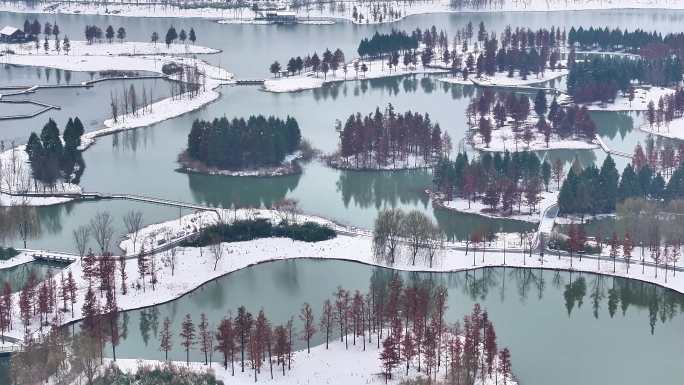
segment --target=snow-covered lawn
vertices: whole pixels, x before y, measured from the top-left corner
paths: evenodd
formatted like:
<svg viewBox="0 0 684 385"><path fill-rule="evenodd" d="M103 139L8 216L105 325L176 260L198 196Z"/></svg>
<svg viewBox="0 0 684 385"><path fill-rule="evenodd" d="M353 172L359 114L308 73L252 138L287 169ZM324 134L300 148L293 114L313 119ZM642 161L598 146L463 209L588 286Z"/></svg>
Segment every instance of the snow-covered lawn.
<svg viewBox="0 0 684 385"><path fill-rule="evenodd" d="M60 51L55 51L55 44L54 40L48 40L50 49L46 52L43 46L43 42L39 40L39 47L37 50L34 42L20 44L3 44L2 47L11 50L16 54L24 55L45 56L69 55L74 56L101 56L146 55L173 55L212 54L220 52L220 50L192 44L172 44L168 46L164 43L140 42L123 41L125 42L114 41L111 43L104 41L90 44L86 41L75 40L70 42L70 49L68 54L64 51L62 42L60 39Z"/></svg>
<svg viewBox="0 0 684 385"><path fill-rule="evenodd" d="M509 77L507 72L498 72L491 76L483 75L479 78L473 75L465 81L462 76L452 76L437 79L440 81L453 84L461 84L470 85L474 84L483 86L496 87L519 87L524 90L527 86L544 82L560 78L567 75L568 71L565 69L557 69L553 71L547 70L543 76L529 75L527 79L523 79L516 73L513 77Z"/></svg>
<svg viewBox="0 0 684 385"><path fill-rule="evenodd" d="M488 147L479 133L475 133L472 138L473 146L476 150L493 152L516 151L539 151L565 149L584 150L589 150L599 148L599 144L578 139L560 139L557 135L552 134L548 144L546 143L544 135L538 131L535 127L531 127L532 139L528 143L519 137L516 141L516 136L510 124L502 127L493 129Z"/></svg>
<svg viewBox="0 0 684 385"><path fill-rule="evenodd" d="M345 81L383 78L413 74L430 73L443 73L449 70L441 68L425 67L419 63L414 66L405 67L401 63L398 67L390 69L387 65L386 60L377 60L363 61L359 59L355 59L347 64L347 71L346 76L341 66L335 73L331 72L325 76L319 70L318 75L311 71L297 75L274 78L267 79L264 84L264 90L277 93L288 92L292 92L323 87L324 84ZM364 62L369 70L365 73L361 71L361 66ZM354 68L354 62L358 62L358 74Z"/></svg>
<svg viewBox="0 0 684 385"><path fill-rule="evenodd" d="M668 123L665 122L659 126L655 125L651 126L648 122L644 123L639 127L641 131L651 134L668 138L684 140L684 117L682 118L677 118Z"/></svg>
<svg viewBox="0 0 684 385"><path fill-rule="evenodd" d="M503 215L498 211L492 212L489 206L483 204L481 200L473 200L469 203L467 199L460 198L456 198L452 200L442 201L437 196L433 196L433 203L437 203L438 206L448 210L464 213L478 215L490 218L498 218L509 219L537 223L541 221L541 215L550 206L557 202L558 193L554 191L544 191L540 194L541 200L532 214L524 204L520 212L517 208L516 204L512 215Z"/></svg>
<svg viewBox="0 0 684 385"><path fill-rule="evenodd" d="M582 105L586 105L589 110L610 111L646 111L648 108L648 104L652 101L655 105L657 107L659 99L676 92L672 89L663 87L636 87L634 92L635 98L630 103L628 95L624 95L620 92L613 103L602 103L598 102Z"/></svg>
<svg viewBox="0 0 684 385"><path fill-rule="evenodd" d="M286 156L281 164L273 166L267 166L237 170L222 169L214 167L208 167L201 162L190 159L185 151L179 157L178 162L181 166L176 170L180 172L195 173L211 175L242 177L273 177L300 174L302 170L298 163L302 158L301 151L297 151Z"/></svg>
<svg viewBox="0 0 684 385"><path fill-rule="evenodd" d="M24 252L20 252L19 254L7 260L0 260L0 270L7 269L17 266L25 264L33 261L34 260L30 253Z"/></svg>
<svg viewBox="0 0 684 385"><path fill-rule="evenodd" d="M345 350L345 344L340 342L338 338L332 338L328 350L324 344L311 348L310 354L305 350L293 352L294 362L291 370L286 370L284 377L281 367L274 364L273 371L273 381L270 377L270 371L268 365L264 364L258 377L259 382L266 382L281 385L312 385L335 384L354 385L385 384L380 357L382 348L377 348L376 335L372 335L372 343L365 343L365 349L360 337L354 347L349 339L349 348ZM213 362L211 367L201 362L191 362L188 367L185 362L171 362L172 366L187 367L191 370L199 372L208 372L212 373L225 384L249 385L254 383L254 371L246 369L244 373L236 367L235 376L231 376L231 367L229 363L228 370L224 369L221 362ZM167 365L167 362L152 360L118 359L115 363L123 372L135 373L141 365L153 367ZM425 373L418 373L413 363L407 377L406 373L405 360L393 372L389 384L397 384L403 379L425 376ZM478 375L477 385L496 385L494 376L486 377L484 384ZM446 365L441 365L438 376L442 378L445 374ZM220 355L214 354L214 361L221 361ZM506 383L512 385L518 384L509 378ZM504 384L500 373L499 374L500 383Z"/></svg>

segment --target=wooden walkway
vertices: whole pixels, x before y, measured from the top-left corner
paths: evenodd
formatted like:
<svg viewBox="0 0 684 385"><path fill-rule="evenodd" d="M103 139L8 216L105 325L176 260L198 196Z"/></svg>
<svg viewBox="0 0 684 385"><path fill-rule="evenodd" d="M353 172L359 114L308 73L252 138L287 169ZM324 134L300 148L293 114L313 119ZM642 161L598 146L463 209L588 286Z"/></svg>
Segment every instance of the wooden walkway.
<svg viewBox="0 0 684 385"><path fill-rule="evenodd" d="M60 110L62 107L32 100L4 100L0 99L0 103L9 104L30 104L42 107L38 111L28 114L24 114L8 115L0 116L0 120L6 120L25 119L32 118L53 109Z"/></svg>

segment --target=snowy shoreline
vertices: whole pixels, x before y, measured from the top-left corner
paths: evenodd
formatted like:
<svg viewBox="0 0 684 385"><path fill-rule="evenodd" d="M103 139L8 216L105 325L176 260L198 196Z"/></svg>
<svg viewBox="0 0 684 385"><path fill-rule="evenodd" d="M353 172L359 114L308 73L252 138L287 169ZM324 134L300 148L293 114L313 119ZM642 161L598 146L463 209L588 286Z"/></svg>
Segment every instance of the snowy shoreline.
<svg viewBox="0 0 684 385"><path fill-rule="evenodd" d="M536 210L532 213L527 213L515 212L510 215L506 215L496 212L484 211L489 208L479 200L472 199L469 203L467 199L457 198L450 200L445 200L442 193L436 193L426 190L426 192L435 206L441 209L448 211L465 214L474 215L486 218L517 221L532 223L537 224L541 222L541 215L551 206L555 204L558 196L558 192L551 192L543 191L540 195L541 199Z"/></svg>
<svg viewBox="0 0 684 385"><path fill-rule="evenodd" d="M133 310L161 304L177 299L220 277L251 266L274 261L295 259L334 260L351 262L404 271L419 272L457 272L492 267L538 268L553 270L578 271L635 279L664 287L684 294L684 274L672 275L672 270L668 270L668 278L666 283L662 267L658 267L660 275L655 279L652 265L642 274L637 258L630 263L631 268L628 274L626 262L620 257L616 258L617 271L612 273L612 260L608 257L602 257L603 265L611 266L598 271L596 257L586 256L581 261L564 254L559 256L546 253L542 261L538 254L529 255L529 243L534 244L533 236L519 244L517 235L511 235L490 243L470 244L466 255L466 244L462 242L447 242L444 249L439 251L431 268L424 260L413 266L406 252L399 254L394 264L390 265L376 259L372 252L372 235L366 230L343 227L321 217L297 215L297 222L311 221L329 226L339 233L337 237L329 240L310 243L283 238L264 238L241 242L221 243L222 256L217 263L210 248L176 247L174 251L165 251L154 254L157 261L155 272L158 282L154 291L148 286L146 291L134 288L141 283L137 267L137 254L139 246L149 250L147 244L158 245L160 239L177 240L215 222L217 212L202 212L145 227L138 234L135 248L131 237L123 240L120 246L128 257L125 261L129 288L128 295L120 295L117 301L121 310ZM270 210L239 210L219 210L219 215L225 220L256 218L279 220L287 213ZM72 272L78 286L75 309L81 309L87 286L81 264L77 262L64 269L63 273ZM63 313L63 326L83 318L80 314ZM24 337L22 327L16 327L9 336L19 338ZM173 273L169 261L172 255L176 258ZM31 330L37 330L37 319L31 322ZM117 289L120 282L117 275ZM14 302L18 307L18 298Z"/></svg>
<svg viewBox="0 0 684 385"><path fill-rule="evenodd" d="M207 84L196 94L191 97L187 94L172 96L141 107L136 111L118 116L116 123L112 118L104 120L101 128L85 133L81 138L81 149L85 150L95 142L96 138L131 129L148 126L192 112L218 99L221 95L216 89L223 85L235 83L233 74L219 67L213 66L202 60L194 58L161 55L177 53L181 49L187 53L215 53L220 51L201 46L159 45L150 43L130 42L107 44L103 43L89 44L82 42L74 42L77 47L94 49L99 54L93 55L66 55L54 50L35 54L19 45L18 53L3 55L7 64L42 67L76 71L144 71L163 75L162 66L169 64L182 65L188 67L194 67L205 74ZM0 160L20 164L21 175L3 176L0 180L0 189L15 193L30 191L28 158L23 150L25 146L21 145L0 154ZM13 205L23 202L35 206L59 204L74 200L71 198L11 196L0 192L0 205ZM62 183L58 188L57 192L81 192L80 186ZM148 109L153 112L139 113ZM174 80L173 75L168 78ZM136 52L140 54L131 55Z"/></svg>
<svg viewBox="0 0 684 385"><path fill-rule="evenodd" d="M371 20L367 18L360 21L353 19L352 6L357 6L359 12L368 16L371 10L368 4L358 1L347 1L344 12L332 11L327 6L320 9L308 9L302 8L294 10L298 17L302 19L302 24L313 24L305 18L329 19L333 21L343 21L361 25L371 25L395 23L411 16L430 14L465 14L519 12L549 12L615 10L684 10L684 1L670 0L625 0L616 5L613 1L596 1L578 5L561 0L533 0L527 5L519 6L515 0L506 0L503 6L492 8L470 9L453 9L447 0L439 0L426 3L400 3L397 9L401 14L392 18L388 17L382 20ZM18 2L0 2L0 11L20 13L96 15L126 17L200 18L221 21L225 23L254 23L255 13L248 7L237 9L224 9L216 7L190 7L186 8L148 4L116 1L97 4L84 1L75 1L66 3L54 2L33 6ZM388 1L383 4L397 6L394 2Z"/></svg>
<svg viewBox="0 0 684 385"><path fill-rule="evenodd" d="M189 159L185 151L179 155L178 160L180 167L175 169L176 172L191 174L196 174L216 176L239 177L253 177L264 178L297 175L302 173L302 169L298 162L303 159L300 153L290 154L279 166L263 167L253 169L231 170L221 169L214 167L208 167L199 161Z"/></svg>

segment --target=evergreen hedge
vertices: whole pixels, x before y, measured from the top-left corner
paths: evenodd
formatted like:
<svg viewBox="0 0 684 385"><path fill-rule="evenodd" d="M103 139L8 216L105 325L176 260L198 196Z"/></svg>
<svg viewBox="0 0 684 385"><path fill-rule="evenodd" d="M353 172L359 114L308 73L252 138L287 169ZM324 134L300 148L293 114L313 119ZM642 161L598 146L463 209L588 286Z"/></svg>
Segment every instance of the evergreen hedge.
<svg viewBox="0 0 684 385"><path fill-rule="evenodd" d="M196 240L184 242L184 246L195 247L205 246L214 243L218 240L222 242L233 242L248 241L261 238L278 237L283 237L306 242L315 242L327 240L334 238L336 234L333 230L326 226L313 222L306 222L302 224L294 224L284 221L274 226L269 219L254 219L252 220L239 220L229 224L221 224L213 225L204 230Z"/></svg>

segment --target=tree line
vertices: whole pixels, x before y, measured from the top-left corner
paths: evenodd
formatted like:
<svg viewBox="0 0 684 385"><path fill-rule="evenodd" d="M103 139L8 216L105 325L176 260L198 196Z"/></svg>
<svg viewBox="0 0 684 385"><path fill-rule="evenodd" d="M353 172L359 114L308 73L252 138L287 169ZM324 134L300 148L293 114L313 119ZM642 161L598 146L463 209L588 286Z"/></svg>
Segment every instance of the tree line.
<svg viewBox="0 0 684 385"><path fill-rule="evenodd" d="M596 133L596 126L591 117L587 108L574 105L563 107L558 103L555 97L549 106L544 91L540 90L532 103L527 95L517 96L513 93L495 93L487 89L479 98L473 98L466 109L466 115L469 126L474 127L487 148L493 137L494 130L502 128L510 123L516 148L520 139L529 144L535 137L536 133L543 136L548 148L548 146L553 136L563 139L574 137L589 141L593 140ZM536 123L531 122L529 118L533 111L537 116Z"/></svg>
<svg viewBox="0 0 684 385"><path fill-rule="evenodd" d="M619 92L628 93L633 81L658 86L670 86L678 84L682 79L682 65L678 57L668 56L664 58L654 59L612 57L608 58L594 57L590 59L569 64L570 71L567 80L567 89L575 102L580 103L599 101L613 101Z"/></svg>
<svg viewBox="0 0 684 385"><path fill-rule="evenodd" d="M40 136L33 131L29 138L25 150L28 156L34 179L48 185L54 185L60 178L68 182L78 183L85 167L79 148L81 144L81 136L85 133L82 121L78 117L69 119L61 136L56 122L50 118L43 127Z"/></svg>
<svg viewBox="0 0 684 385"><path fill-rule="evenodd" d="M625 50L636 53L649 58L662 57L670 53L674 53L680 56L684 47L684 33L669 33L665 35L655 31L649 32L640 29L636 29L631 31L618 28L610 29L607 27L591 27L586 29L582 27L573 27L569 30L568 37L568 43L572 45L578 45L583 49L600 48L605 50L609 49L614 51Z"/></svg>
<svg viewBox="0 0 684 385"><path fill-rule="evenodd" d="M246 120L235 118L230 120L225 117L211 121L195 120L188 136L188 142L187 155L192 159L201 162L207 166L231 170L281 165L287 155L296 151L301 142L301 133L297 122L294 118L288 117L284 120L272 116L267 118L261 115L251 116Z"/></svg>
<svg viewBox="0 0 684 385"><path fill-rule="evenodd" d="M315 52L311 55L306 55L303 60L301 56L290 58L285 67L287 74L292 75L305 71L310 70L314 72L317 78L319 71L324 73L324 77L327 78L327 72L332 71L334 77L337 70L342 66L346 75L347 69L345 62L345 56L342 50L338 48L333 52L327 49L322 53L322 58ZM282 70L281 65L277 60L270 65L269 70L274 76L279 76Z"/></svg>
<svg viewBox="0 0 684 385"><path fill-rule="evenodd" d="M585 168L581 167L577 161L573 164L560 191L558 201L561 214L592 214L611 213L615 211L616 205L630 198L639 198L651 200L655 202L670 202L684 197L684 168L680 162L675 168L668 166L668 174L664 177L662 173L652 168L641 147L637 146L632 163L627 164L620 176L611 157L605 159L600 170L593 164ZM673 149L662 151L669 157L674 157ZM650 155L657 160L657 155Z"/></svg>
<svg viewBox="0 0 684 385"><path fill-rule="evenodd" d="M674 92L658 99L657 104L652 100L647 104L646 119L652 130L654 125L659 133L661 128L663 125L669 130L669 125L672 120L679 118L681 118L684 113L684 89L678 87ZM632 89L630 89L629 94L630 101L634 98Z"/></svg>
<svg viewBox="0 0 684 385"><path fill-rule="evenodd" d="M397 167L398 162L406 167L418 165L431 165L446 151L450 150L449 146L450 140L445 132L443 133L438 123L433 123L428 114L415 113L408 111L403 114L397 113L392 105L388 104L384 111L377 107L375 112L363 117L360 113L350 115L343 126L338 120L336 128L340 135L339 156L344 163L355 168L382 168L388 166Z"/></svg>
<svg viewBox="0 0 684 385"><path fill-rule="evenodd" d="M504 215L512 215L517 205L517 212L522 213L523 202L527 205L532 214L541 200L541 194L544 189L548 191L552 176L559 181L562 177L562 163L552 165L546 161L542 163L534 152L515 152L511 153L507 151L503 155L498 152L492 155L488 152L483 153L477 158L469 160L467 154L459 153L454 161L447 159L442 159L435 168L433 182L435 190L442 195L444 200L451 201L455 197L468 200L469 208L472 201L480 201L488 207L490 212L498 212Z"/></svg>

